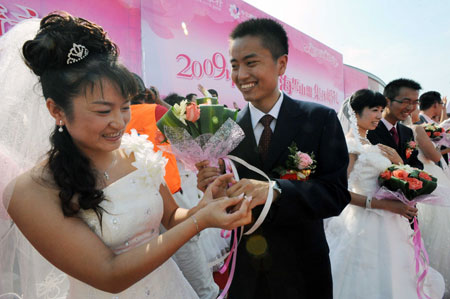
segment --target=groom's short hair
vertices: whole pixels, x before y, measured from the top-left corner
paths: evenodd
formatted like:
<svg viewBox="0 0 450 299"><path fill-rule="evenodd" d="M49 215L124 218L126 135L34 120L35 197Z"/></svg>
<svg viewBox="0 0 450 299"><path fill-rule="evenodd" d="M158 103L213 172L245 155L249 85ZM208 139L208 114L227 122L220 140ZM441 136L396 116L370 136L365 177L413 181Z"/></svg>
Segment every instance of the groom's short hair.
<svg viewBox="0 0 450 299"><path fill-rule="evenodd" d="M427 92L422 94L419 99L420 105L420 110L424 111L430 108L436 103L440 104L442 102L440 93L436 91L429 91Z"/></svg>
<svg viewBox="0 0 450 299"><path fill-rule="evenodd" d="M384 91L384 96L389 99L391 100L396 98L399 94L400 89L403 87L408 88L419 91L421 88L420 84L410 79L407 79L401 78L392 81L385 86Z"/></svg>
<svg viewBox="0 0 450 299"><path fill-rule="evenodd" d="M265 18L254 18L241 23L234 28L230 35L231 40L247 36L260 37L262 46L270 51L274 60L277 59L283 55L288 54L288 39L287 34L285 30L282 25L275 21L271 19Z"/></svg>

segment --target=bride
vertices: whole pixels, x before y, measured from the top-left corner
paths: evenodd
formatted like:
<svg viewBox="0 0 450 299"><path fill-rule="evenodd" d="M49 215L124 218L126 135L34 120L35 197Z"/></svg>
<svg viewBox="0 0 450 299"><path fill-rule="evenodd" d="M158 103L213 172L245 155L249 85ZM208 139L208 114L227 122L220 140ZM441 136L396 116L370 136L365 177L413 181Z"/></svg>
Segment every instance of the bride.
<svg viewBox="0 0 450 299"><path fill-rule="evenodd" d="M330 257L332 268L334 298L354 298L401 299L418 298L413 246L411 237L412 233L408 220L417 215L417 209L406 205L398 201L381 200L371 197L377 189L377 178L380 173L393 163L402 163L402 160L394 149L383 145L372 145L366 138L366 131L376 129L387 101L382 94L365 89L355 92L339 113L344 129L349 129L347 139L350 161L348 169L349 190L351 191L351 202L340 215L329 220L326 229L327 240L330 248ZM423 290L430 298L442 298L444 286L442 276L430 267Z"/></svg>
<svg viewBox="0 0 450 299"><path fill-rule="evenodd" d="M430 265L437 269L443 276L446 284L445 293L445 298L450 298L450 254L447 249L450 242L450 229L449 225L450 207L445 207L423 204L418 204L419 213L418 217L425 245L427 249L430 260ZM441 167L438 166L434 163L440 161L445 168L446 165L440 152L431 141L422 126L409 124L413 130L418 146L419 153L418 158L424 165L424 170L437 178L438 185L450 187L450 179ZM419 110L417 109L411 113L411 119L412 123L418 122L419 116Z"/></svg>
<svg viewBox="0 0 450 299"><path fill-rule="evenodd" d="M163 180L165 161L160 152L153 152L153 145L142 136L122 134L130 117L129 100L136 90L134 79L130 72L117 62L118 51L101 27L86 20L63 13L49 15L42 19L37 35L23 45L23 56L27 65L39 78L47 109L55 124L50 137L51 146L46 159L22 174L6 187L3 202L14 223L2 216L0 234L0 295L13 296L13 292L28 298L114 298L136 298L197 298L196 294L184 278L171 257L184 243L207 227L218 227L230 229L249 223L251 219L249 202L245 200L238 211L228 214L227 209L241 202L241 198L224 198L226 185L233 181L230 175L221 176L214 182L198 205L190 210L178 208ZM35 105L29 99L12 98L19 110L9 112L16 114L12 122L21 121L22 129L40 135L41 127L29 127L33 113L23 116L19 106ZM2 79L2 87L25 86L22 78L11 71ZM20 148L24 147L23 157L14 157L7 167L14 168L38 148L29 147L26 138ZM15 150L2 149L2 160ZM163 234L158 233L161 223L169 230ZM20 23L10 35L20 33ZM23 139L19 129L13 138ZM2 132L2 142L11 139ZM8 128L0 118L3 130ZM18 58L14 64L23 63Z"/></svg>

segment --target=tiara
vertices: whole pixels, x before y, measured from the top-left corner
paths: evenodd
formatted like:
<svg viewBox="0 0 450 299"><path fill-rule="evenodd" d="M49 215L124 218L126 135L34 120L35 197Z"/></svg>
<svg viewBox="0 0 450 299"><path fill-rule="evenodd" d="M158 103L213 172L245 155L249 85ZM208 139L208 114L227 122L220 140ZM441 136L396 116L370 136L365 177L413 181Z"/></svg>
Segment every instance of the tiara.
<svg viewBox="0 0 450 299"><path fill-rule="evenodd" d="M89 51L85 46L73 43L73 45L69 52L67 56L68 57L67 62L67 64L72 64L80 61L86 57L89 53Z"/></svg>

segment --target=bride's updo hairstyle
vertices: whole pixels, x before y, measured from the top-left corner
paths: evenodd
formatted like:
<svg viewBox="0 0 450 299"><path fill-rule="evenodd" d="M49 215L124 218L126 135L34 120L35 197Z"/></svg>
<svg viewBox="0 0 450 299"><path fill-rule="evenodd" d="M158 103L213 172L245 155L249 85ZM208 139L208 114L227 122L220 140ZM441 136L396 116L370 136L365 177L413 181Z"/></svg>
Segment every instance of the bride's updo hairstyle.
<svg viewBox="0 0 450 299"><path fill-rule="evenodd" d="M361 116L362 112L365 107L371 108L380 106L384 108L387 104L385 97L381 93L377 92L367 89L360 89L354 93L350 98L350 105L357 115Z"/></svg>
<svg viewBox="0 0 450 299"><path fill-rule="evenodd" d="M26 63L35 74L39 77L45 99L52 98L68 117L69 121L73 120L73 97L85 94L97 86L101 86L101 80L105 79L116 85L124 98L129 99L136 94L137 89L135 80L131 73L123 66L117 62L118 54L118 48L106 35L105 31L99 26L84 19L75 17L63 12L51 13L42 19L39 30L35 38L26 42L23 46L23 55ZM93 209L101 219L101 209L98 204L104 199L104 195L98 186L98 173L92 166L90 159L83 154L74 143L66 129L59 133L56 125L54 130L50 137L52 147L48 154L48 168L56 185L60 190L59 195L64 215L71 216L77 213L81 209ZM68 54L75 45L81 45L87 49L87 55L72 56L72 61L68 60Z"/></svg>

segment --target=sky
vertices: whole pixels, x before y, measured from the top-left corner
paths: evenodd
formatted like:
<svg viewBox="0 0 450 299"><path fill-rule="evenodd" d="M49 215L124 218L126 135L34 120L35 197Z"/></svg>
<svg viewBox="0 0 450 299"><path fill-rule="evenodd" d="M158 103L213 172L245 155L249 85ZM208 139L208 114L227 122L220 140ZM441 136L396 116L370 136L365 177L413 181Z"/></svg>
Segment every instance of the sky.
<svg viewBox="0 0 450 299"><path fill-rule="evenodd" d="M443 96L447 95L450 102L450 0L390 0L367 1L363 0L275 0L244 0L244 1L308 35L342 54L344 63L368 71L383 80L386 84L393 80L401 77L412 79L421 84L423 92L434 90L440 92Z"/></svg>

